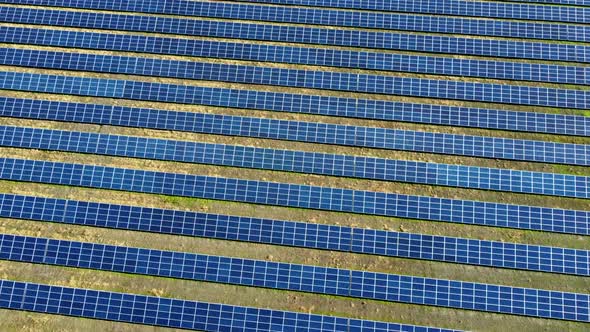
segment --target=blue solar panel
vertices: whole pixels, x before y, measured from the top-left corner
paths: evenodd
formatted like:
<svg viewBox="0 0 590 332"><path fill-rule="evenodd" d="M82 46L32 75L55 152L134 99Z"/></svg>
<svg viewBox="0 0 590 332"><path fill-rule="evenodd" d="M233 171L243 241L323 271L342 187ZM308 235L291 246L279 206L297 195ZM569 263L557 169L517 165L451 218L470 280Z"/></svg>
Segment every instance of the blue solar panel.
<svg viewBox="0 0 590 332"><path fill-rule="evenodd" d="M590 251L583 250L480 240L357 228L277 220L160 209L38 197L0 194L0 217L23 219L148 232L201 237L288 246L387 256L430 260L465 264L578 275L589 275Z"/></svg>
<svg viewBox="0 0 590 332"><path fill-rule="evenodd" d="M218 106L248 108L256 108L262 110L384 120L509 130L524 131L569 135L590 136L590 117L530 112L519 112L473 108L404 103L373 100L360 100L341 98L270 93L265 92L250 91L245 95L239 95L232 103L225 100L221 102L209 101L211 106ZM65 102L8 98L0 96L0 116L5 116L64 121L111 124L125 126L139 126L147 128L165 128L171 130L189 130L195 126L187 126L194 116L190 113L90 104L69 103ZM158 114L167 115L156 117L157 121L137 122L137 118L150 119ZM126 114L125 118L104 115L112 112ZM166 117L183 117L173 124L168 122ZM4 81L3 88L14 88L15 84ZM38 84L32 84L29 79L32 91L38 91ZM275 99L282 102L272 103Z"/></svg>
<svg viewBox="0 0 590 332"><path fill-rule="evenodd" d="M308 27L244 23L240 22L205 21L190 20L190 24L178 26L171 25L162 29L167 33L184 34L198 36L295 43L301 43L328 46L340 46L450 54L531 59L573 62L590 62L590 47L586 46L570 44L552 44L535 42L488 39L461 38L442 36L407 34L358 30L326 29ZM6 43L26 42L29 33L35 33L37 29L9 27L1 27L0 35ZM125 22L127 17L131 17L131 22L135 27L126 29L154 32L154 28L141 20L142 17L125 15L118 18L123 22L123 26L129 26L130 22ZM104 29L121 29L121 23L113 22L109 21L90 24L86 23L81 26L87 27L100 26ZM67 26L80 26L81 23L61 23ZM157 18L159 23L164 18ZM133 36L125 36L131 40Z"/></svg>
<svg viewBox="0 0 590 332"><path fill-rule="evenodd" d="M0 158L0 178L6 180L35 182L170 195L271 205L409 218L492 226L550 231L557 230L570 233L590 234L590 211L582 211L495 203L453 199L448 199L336 188L217 177L172 173L168 173L80 164L59 163L47 161Z"/></svg>
<svg viewBox="0 0 590 332"><path fill-rule="evenodd" d="M567 5L586 6L590 6L590 1L588 0L500 0L503 1L513 2L534 3L556 4Z"/></svg>
<svg viewBox="0 0 590 332"><path fill-rule="evenodd" d="M390 323L285 311L272 310L184 300L77 288L71 288L13 281L0 279L0 308L64 315L139 324L206 331L280 331L372 331L379 332L392 331L415 332L451 332L451 330L402 324Z"/></svg>
<svg viewBox="0 0 590 332"><path fill-rule="evenodd" d="M297 141L316 143L435 153L464 155L477 157L535 161L539 162L590 165L590 146L585 145L477 136L472 136L355 126L223 115L145 109L125 108L87 104L61 104L57 103L45 104L49 108L41 109L32 109L28 100L16 100L16 106L8 99L6 108L0 108L0 115L18 117L116 125L238 136ZM100 82L95 79L71 78L71 89L60 90L68 93L115 97L121 97L120 93L111 93L126 81L110 81ZM183 97L194 98L199 93L208 100L234 102L244 95L257 101L262 100L269 103L286 103L283 99L274 101L264 97L258 97L246 91L235 90L226 97L219 93L219 89L199 88L180 90ZM15 83L28 91L56 92L64 81L49 78L47 82L42 82L43 89L35 90L28 73ZM146 93L149 83L128 82L124 87L133 92ZM157 94L171 93L175 98L179 95L176 91L165 92L169 85L162 88L153 87ZM106 92L105 94L84 91L90 87L93 91ZM162 100L155 98L159 101L171 101L167 99Z"/></svg>
<svg viewBox="0 0 590 332"><path fill-rule="evenodd" d="M232 145L215 144L102 134L41 129L0 126L0 146L76 152L174 161L286 171L325 175L362 178L471 188L583 198L590 198L590 177L514 170L396 160L367 157L248 147Z"/></svg>
<svg viewBox="0 0 590 332"><path fill-rule="evenodd" d="M462 59L386 53L270 45L182 39L132 35L111 34L73 31L28 29L25 34L8 34L0 35L0 39L10 35L8 40L14 43L19 43L60 47L86 48L106 50L179 55L270 62L364 69L461 76L571 84L590 84L590 68L582 67L516 62L505 62L484 60ZM79 18L69 18L68 21L71 26L83 22L77 26L89 27L94 22ZM123 22L131 26L136 16ZM26 8L9 8L17 10L31 10ZM42 21L47 24L56 23L50 20ZM45 15L35 15L37 21ZM73 11L72 14L86 14ZM146 30L153 30L151 26Z"/></svg>
<svg viewBox="0 0 590 332"><path fill-rule="evenodd" d="M325 267L207 255L80 242L0 234L0 259L16 261L82 268L175 278L297 291L380 300L522 315L527 316L590 322L590 295L584 294L437 279Z"/></svg>
<svg viewBox="0 0 590 332"><path fill-rule="evenodd" d="M281 4L303 6L327 7L402 12L440 14L459 16L501 18L542 21L550 21L580 23L590 23L590 10L586 8L538 5L518 3L503 3L487 1L443 0L406 0L400 1L376 0L244 0L250 2ZM46 0L36 2L45 4L53 2ZM77 0L64 0L68 2ZM104 0L101 2L109 2Z"/></svg>
<svg viewBox="0 0 590 332"><path fill-rule="evenodd" d="M570 89L563 89L456 81L336 72L290 69L271 67L249 66L187 61L164 60L139 57L129 57L6 48L0 48L0 65L17 66L99 72L103 73L126 74L214 81L248 84L267 85L391 95L498 103L566 108L590 109L590 91Z"/></svg>
<svg viewBox="0 0 590 332"><path fill-rule="evenodd" d="M0 3L15 3L93 9L115 9L119 11L124 7L123 11L155 13L176 13L215 18L234 19L327 26L334 26L411 31L488 36L495 36L515 38L540 39L574 41L590 41L590 28L580 25L569 25L542 23L488 20L464 18L384 13L378 13L287 7L273 7L248 4L236 4L209 2L183 2L181 8L170 9L159 6L152 6L134 2L107 2L99 3L95 1L74 2L70 1L63 2L47 1L41 3L35 0L0 1ZM2 17L6 15L14 19L18 19L39 22L40 17L32 17L35 12L30 9L4 7L0 12ZM67 17L75 13L60 14L59 24L66 24ZM167 20L171 22L181 22L186 20ZM97 14L91 14L94 18Z"/></svg>

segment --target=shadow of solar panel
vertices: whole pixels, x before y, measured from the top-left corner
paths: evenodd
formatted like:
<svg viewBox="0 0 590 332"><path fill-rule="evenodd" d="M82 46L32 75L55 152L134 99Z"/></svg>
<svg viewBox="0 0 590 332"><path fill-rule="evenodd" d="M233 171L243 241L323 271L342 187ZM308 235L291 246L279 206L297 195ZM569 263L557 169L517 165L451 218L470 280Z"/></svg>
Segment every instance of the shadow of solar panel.
<svg viewBox="0 0 590 332"><path fill-rule="evenodd" d="M590 109L590 91L552 88L442 80L337 72L319 71L222 64L201 62L154 59L139 57L128 57L6 48L0 48L0 65L16 66L123 74L178 78L248 84L279 86L404 96L524 105L582 109Z"/></svg>
<svg viewBox="0 0 590 332"><path fill-rule="evenodd" d="M570 44L553 44L536 42L514 41L495 39L491 40L430 35L404 34L386 32L327 29L309 27L243 23L239 22L205 21L190 20L189 24L178 27L165 27L160 29L167 33L182 34L197 36L295 43L380 49L411 51L418 52L483 56L571 62L590 62L590 47ZM22 38L11 36L11 31L18 31L17 35L27 28L14 28L2 27L0 31L5 41L13 43ZM137 16L131 16L132 22L136 27L127 29L134 31L146 31L153 32L152 26L140 21L143 17ZM128 23L117 23L109 20L100 26L104 29L120 29ZM125 22L128 16L113 15L114 19L118 18ZM98 23L86 23L85 27L96 26ZM73 23L58 23L70 27Z"/></svg>
<svg viewBox="0 0 590 332"><path fill-rule="evenodd" d="M136 35L128 35L55 30L27 29L25 34L15 34L13 28L9 28L11 36L0 36L15 43L62 47L67 47L163 54L186 55L204 57L323 66L446 75L571 84L590 84L590 69L585 67L508 62L450 58L330 49L310 48L257 44L252 44L156 37ZM97 27L93 23L96 19L72 17L69 26L88 27ZM50 19L40 21L47 16L37 12L33 20L10 20L11 22L28 23L33 22L53 25L57 23ZM137 16L130 16L130 20L123 22L130 25ZM8 8L18 10L32 10L25 8ZM76 12L63 12L67 14L85 14ZM63 17L58 11L54 17ZM0 16L4 8L0 6ZM151 25L146 30L154 30ZM106 22L113 24L112 19Z"/></svg>
<svg viewBox="0 0 590 332"><path fill-rule="evenodd" d="M590 177L514 170L418 162L367 157L248 147L232 145L215 144L114 135L41 129L0 126L0 146L98 154L126 157L142 158L262 169L324 175L439 185L514 192L583 198L590 198Z"/></svg>
<svg viewBox="0 0 590 332"><path fill-rule="evenodd" d="M0 178L7 180L67 185L106 189L171 195L249 203L376 215L491 226L573 233L589 235L590 211L584 211L462 200L345 189L251 180L159 172L79 164L62 163L46 161L0 158Z"/></svg>
<svg viewBox="0 0 590 332"><path fill-rule="evenodd" d="M389 331L420 332L449 332L454 331L439 328L371 321L294 312L193 301L77 288L70 288L40 284L0 280L0 308L38 312L131 323L207 331L229 330L234 331L268 331L272 330L287 331L369 331L382 332Z"/></svg>
<svg viewBox="0 0 590 332"><path fill-rule="evenodd" d="M125 6L124 11L167 14L187 10L186 4L194 5L191 15L214 18L231 19L327 26L336 26L356 28L385 29L418 32L460 34L517 38L557 40L572 41L590 41L590 29L581 25L552 24L548 23L487 20L464 18L384 13L378 13L290 7L274 7L249 4L237 4L206 2L183 2L183 7L178 10L172 10L165 8L145 7L140 4L131 3L136 8L129 8L130 3L108 3L98 4L97 2L59 3L48 1L42 5L51 6L63 6L73 8L100 9L106 8L119 11L121 6ZM4 7L1 14L24 20L38 20L30 9ZM25 1L0 1L0 3L16 3L31 5L40 5L39 1L33 0ZM187 20L168 19L171 27ZM65 16L75 14L60 14L62 25L68 20ZM77 15L94 15L96 14L79 13Z"/></svg>
<svg viewBox="0 0 590 332"><path fill-rule="evenodd" d="M146 109L125 108L87 104L70 104L71 108L48 109L34 109L29 107L29 101L16 101L16 106L8 99L6 108L0 108L1 115L6 116L117 125L156 129L177 130L193 132L317 143L436 153L464 155L482 157L584 165L590 164L590 146L582 145L477 136L458 135L387 129L370 127L352 126L246 117ZM265 97L258 99L247 91L234 90L228 97L221 96L219 89L195 88L208 100L203 103L223 101L234 102L239 99L239 94L258 101L273 102ZM25 78L14 82L30 91L56 92L60 84L50 78L39 77L41 85L47 88L34 90L35 83ZM74 78L66 84L75 89L84 88L84 84L88 84L99 91L103 89L95 79ZM121 81L129 90L142 89L147 92L146 83L139 83L136 88L131 81ZM108 93L117 84L109 80L104 88L107 93L98 96L113 96ZM195 97L197 92L191 88L190 96ZM166 92L164 88L156 91L160 95ZM70 93L85 92L65 89ZM297 105L288 102L283 105ZM53 106L64 105L52 103ZM96 95L91 92L85 91L91 95Z"/></svg>
<svg viewBox="0 0 590 332"><path fill-rule="evenodd" d="M586 276L590 275L590 251L574 249L428 235L298 222L223 215L110 204L6 194L0 194L0 217L13 218L147 232L200 237L347 252L485 266Z"/></svg>
<svg viewBox="0 0 590 332"><path fill-rule="evenodd" d="M590 295L526 288L381 273L237 258L128 247L0 234L0 259L72 267L193 280L269 288L397 302L449 307L464 309L586 322L590 322Z"/></svg>
<svg viewBox="0 0 590 332"><path fill-rule="evenodd" d="M520 3L505 3L486 1L442 0L410 0L398 1L380 0L376 1L372 0L244 0L250 2L303 6L326 7L400 12L438 14L475 17L504 18L525 20L579 23L590 23L590 10L586 8L549 6ZM52 1L43 0L44 4Z"/></svg>

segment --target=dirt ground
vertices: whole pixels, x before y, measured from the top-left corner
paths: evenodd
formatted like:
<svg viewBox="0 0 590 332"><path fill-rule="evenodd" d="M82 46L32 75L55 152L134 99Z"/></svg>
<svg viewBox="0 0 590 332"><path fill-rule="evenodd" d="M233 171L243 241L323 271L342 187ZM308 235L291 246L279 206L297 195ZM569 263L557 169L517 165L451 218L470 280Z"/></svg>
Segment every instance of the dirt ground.
<svg viewBox="0 0 590 332"><path fill-rule="evenodd" d="M0 278L178 298L396 322L480 331L585 331L589 326L579 323L424 306L228 285L2 261L0 265ZM574 292L590 293L590 278L554 274L355 254L198 238L95 228L0 218L0 232L5 233L162 249L374 271ZM589 237L406 219L278 207L41 184L0 181L0 192L167 208L350 226L564 247L590 249ZM588 210L590 205L588 200L355 179L149 160L7 148L0 148L0 157L22 158L92 164L163 171L359 189L452 198ZM105 133L311 151L458 164L586 175L590 175L590 167L579 167L348 147L259 139L80 124L0 118L0 124L7 125ZM0 96L145 107L193 112L244 115L271 118L372 126L473 135L479 135L590 144L590 138L561 136L342 118L148 102L4 91L0 91ZM0 66L1 71L37 72L90 77L104 77L205 86L214 86L369 98L554 113L583 114L581 111L382 96L312 90L91 73L67 72ZM0 310L0 326L2 331L162 331L170 329L25 312ZM296 68L318 68L291 65L132 54L136 56ZM431 78L435 76L379 72L388 75ZM121 54L126 53L80 50L64 50L88 53ZM38 47L0 45L0 47L42 49ZM505 84L533 85L525 82L501 82ZM489 82L489 80L460 78L465 80ZM327 70L348 71L344 69L323 68Z"/></svg>

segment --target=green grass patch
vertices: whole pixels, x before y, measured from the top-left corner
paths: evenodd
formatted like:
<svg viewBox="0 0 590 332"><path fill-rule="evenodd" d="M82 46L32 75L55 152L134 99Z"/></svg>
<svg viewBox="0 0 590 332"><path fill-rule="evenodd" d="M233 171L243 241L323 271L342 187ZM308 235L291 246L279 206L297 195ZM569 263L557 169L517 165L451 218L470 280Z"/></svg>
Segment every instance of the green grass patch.
<svg viewBox="0 0 590 332"><path fill-rule="evenodd" d="M590 117L590 111L583 111L582 114L583 116Z"/></svg>
<svg viewBox="0 0 590 332"><path fill-rule="evenodd" d="M178 208L192 208L205 206L209 206L215 202L218 202L213 200L196 198L179 196L158 195L163 202L171 205Z"/></svg>
<svg viewBox="0 0 590 332"><path fill-rule="evenodd" d="M552 170L556 173L572 175L585 176L590 176L590 168L586 167L578 167L566 165L554 165Z"/></svg>

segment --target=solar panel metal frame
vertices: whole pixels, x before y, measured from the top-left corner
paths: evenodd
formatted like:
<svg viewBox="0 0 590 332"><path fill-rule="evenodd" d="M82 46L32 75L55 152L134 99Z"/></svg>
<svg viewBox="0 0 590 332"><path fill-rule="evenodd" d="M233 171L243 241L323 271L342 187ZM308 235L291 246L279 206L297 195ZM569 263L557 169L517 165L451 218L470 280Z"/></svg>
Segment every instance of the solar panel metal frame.
<svg viewBox="0 0 590 332"><path fill-rule="evenodd" d="M489 158L506 158L551 163L580 164L590 164L590 146L539 141L519 140L481 136L471 136L380 128L261 118L160 110L111 107L102 105L86 104L68 104L72 108L60 109L58 113L52 113L50 109L26 109L27 101L15 100L16 106L7 100L7 108L0 107L0 115L12 117L71 121L83 123L98 123L155 129L174 130L233 136L238 136L326 144L422 152L465 155ZM86 86L85 78L73 86L74 89L91 87L103 89L93 78ZM207 89L203 96L212 100L219 100L219 91ZM33 83L26 79L19 79L16 84L26 86L29 92ZM146 91L144 83L136 88L131 84L124 83L131 91ZM56 81L46 84L54 94L54 88L60 84ZM107 84L103 87L107 89L114 87ZM194 97L197 93L191 90L190 95ZM0 79L0 87L5 88ZM437 142L446 142L442 146ZM254 96L247 91L247 96ZM32 90L47 92L47 90ZM233 95L239 97L239 93Z"/></svg>
<svg viewBox="0 0 590 332"><path fill-rule="evenodd" d="M18 195L0 193L0 217L126 230L267 244L384 256L437 261L443 262L576 275L590 275L590 253L586 250L542 246L401 232L378 230L300 222L162 209Z"/></svg>
<svg viewBox="0 0 590 332"><path fill-rule="evenodd" d="M590 177L572 175L492 168L419 162L369 157L250 147L235 145L217 144L94 133L5 126L0 126L0 146L9 147L96 154L126 157L239 167L335 176L447 186L579 198L590 198Z"/></svg>
<svg viewBox="0 0 590 332"><path fill-rule="evenodd" d="M590 234L590 211L574 210L452 199L405 195L400 194L262 181L173 173L169 173L81 164L75 164L36 160L0 158L0 178L6 180L77 186L93 188L180 196L258 204L385 216L512 228L573 233L586 235Z"/></svg>
<svg viewBox="0 0 590 332"><path fill-rule="evenodd" d="M381 12L364 12L298 7L287 7L271 6L248 3L224 3L191 1L187 3L182 2L173 9L147 5L147 7L135 3L122 6L120 2L115 4L105 3L100 4L96 1L73 4L69 1L56 2L52 1L41 3L37 0L0 0L0 4L7 3L26 5L38 5L77 8L139 12L147 13L188 15L201 17L221 19L229 19L326 26L337 26L349 28L357 28L434 33L461 34L496 37L574 41L590 41L590 29L581 25L491 20L486 20L470 18L435 16L404 14Z"/></svg>
<svg viewBox="0 0 590 332"><path fill-rule="evenodd" d="M77 31L49 30L32 30L28 29L25 35L17 35L9 41L16 43L75 48L135 52L158 54L185 55L200 57L228 59L321 66L430 74L501 79L520 81L590 85L590 68L549 64L536 64L532 63L450 58L429 56L328 49L225 42L205 40L195 40L134 35L113 34ZM81 27L91 26L92 22L72 18L69 25ZM27 8L14 8L18 10L31 10ZM45 16L37 14L36 19ZM76 24L77 20L86 24ZM47 24L56 23L48 21Z"/></svg>
<svg viewBox="0 0 590 332"><path fill-rule="evenodd" d="M230 329L234 331L268 331L274 329L284 330L337 331L346 330L383 332L393 330L407 332L451 332L456 330L356 319L268 309L264 309L150 296L78 288L74 288L0 279L0 308L6 309L54 314L148 325L207 331L218 331L222 329Z"/></svg>
<svg viewBox="0 0 590 332"><path fill-rule="evenodd" d="M0 259L14 261L62 266L210 282L296 291L349 297L435 306L584 322L590 322L590 295L586 294L439 279L316 266L179 252L109 245L35 237L0 234Z"/></svg>
<svg viewBox="0 0 590 332"><path fill-rule="evenodd" d="M388 32L334 29L324 29L316 27L274 25L236 22L184 20L185 26L169 25L159 29L154 28L167 23L165 18L154 18L154 26L148 25L149 17L112 14L107 21L100 21L98 26L105 29L125 30L114 19L119 18L124 25L132 23L134 27L126 28L133 31L161 32L197 36L294 43L376 49L397 50L415 52L497 57L554 61L590 63L590 47L572 44L552 44L548 43L494 39L481 39L431 35L404 34ZM0 34L8 42L14 43L24 36L10 36L8 32L12 30L21 33L27 28L13 28L3 27ZM73 24L57 18L55 24L69 26L78 26L83 23ZM96 28L96 24L85 23L86 27ZM18 18L12 21L27 21ZM177 24L179 20L170 19ZM33 22L37 20L33 16Z"/></svg>
<svg viewBox="0 0 590 332"><path fill-rule="evenodd" d="M0 48L0 65L92 72L175 78L261 85L278 86L351 92L467 101L578 109L590 109L590 91L500 84L478 83L458 81L426 79L407 77L294 69L173 60L139 57L120 56L7 48Z"/></svg>

